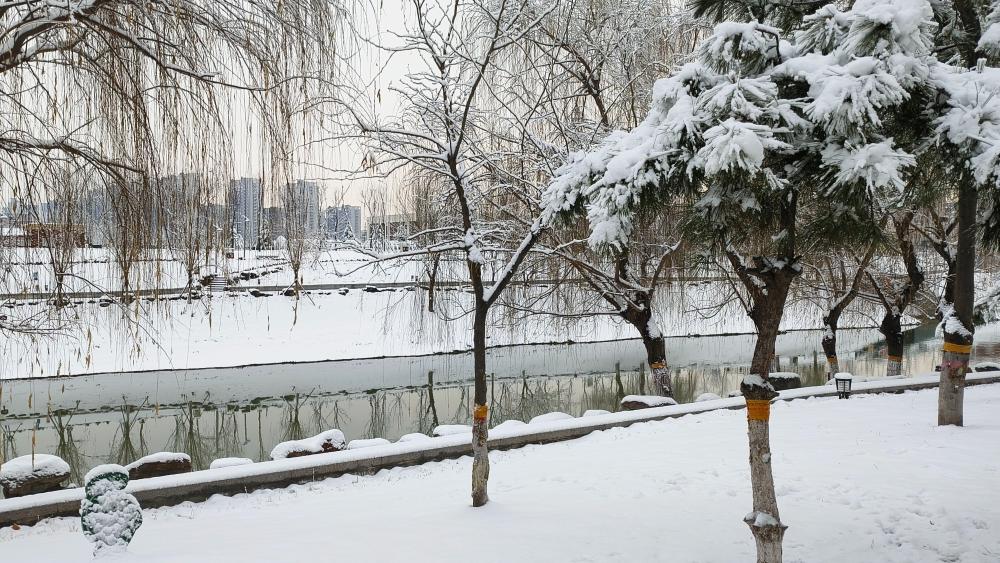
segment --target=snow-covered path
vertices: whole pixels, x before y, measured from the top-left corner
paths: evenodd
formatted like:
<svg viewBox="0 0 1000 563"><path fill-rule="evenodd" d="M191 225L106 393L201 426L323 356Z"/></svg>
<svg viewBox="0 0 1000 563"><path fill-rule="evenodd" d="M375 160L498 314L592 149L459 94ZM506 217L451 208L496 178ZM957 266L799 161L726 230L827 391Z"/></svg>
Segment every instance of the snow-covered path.
<svg viewBox="0 0 1000 563"><path fill-rule="evenodd" d="M277 561L482 562L644 561L713 562L753 561L753 541L741 518L750 508L744 411L716 412L595 433L581 440L492 453L491 504L482 510L468 507L469 458L381 472L372 477L345 477L307 485L149 511L128 553L114 561L159 562ZM786 561L988 562L1000 560L1000 385L985 385L966 390L966 428L936 428L936 390L881 396L860 396L847 401L814 398L772 406L772 434L777 491L784 521L790 526L785 541ZM74 519L60 519L22 530L0 530L0 551L6 561L90 561L90 551Z"/></svg>

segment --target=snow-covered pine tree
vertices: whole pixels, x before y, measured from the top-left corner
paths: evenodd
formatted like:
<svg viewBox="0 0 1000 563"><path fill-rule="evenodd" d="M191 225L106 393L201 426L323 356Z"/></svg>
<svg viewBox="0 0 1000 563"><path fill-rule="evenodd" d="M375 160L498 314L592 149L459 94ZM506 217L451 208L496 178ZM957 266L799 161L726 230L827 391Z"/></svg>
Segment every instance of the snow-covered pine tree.
<svg viewBox="0 0 1000 563"><path fill-rule="evenodd" d="M897 0L881 2L857 1L850 12L840 12L830 5L805 18L796 42L801 54L788 60L779 71L808 84L810 99L807 111L824 133L822 156L829 173L825 196L841 209L830 218L837 228L859 227L858 221L869 226L890 216L893 227L888 248L894 248L900 260L882 260L891 267L886 276L867 275L885 312L879 327L887 341L887 375L900 375L902 358L902 317L913 302L924 278L912 245L913 199L922 193L936 188L919 169L932 164L933 154L926 151L933 128L933 113L925 111L937 93L929 73L933 65L934 13L926 1ZM823 64L816 64L819 55Z"/></svg>
<svg viewBox="0 0 1000 563"><path fill-rule="evenodd" d="M81 503L81 525L83 533L94 546L95 555L107 550L118 551L125 549L142 523L142 514L140 505L133 495L124 491L129 479L129 473L123 466L109 464L95 467L85 475L85 497Z"/></svg>
<svg viewBox="0 0 1000 563"><path fill-rule="evenodd" d="M800 249L864 232L906 201L907 173L918 162L913 153L927 138L933 116L925 111L937 90L931 71L937 63L932 57L933 12L924 0L859 1L847 13L829 5L803 19L796 35L781 30L795 26L788 6L764 1L747 5L750 16L780 23L781 27L755 22L722 22L701 45L698 59L655 85L652 107L646 119L630 132L614 132L590 152L572 154L544 195L546 213L552 217L585 208L591 228L590 243L621 248L628 244L636 212L664 199L664 193L689 198L691 238L723 258L741 285L739 296L758 332L750 373L741 386L747 401L754 510L746 517L757 543L758 562L780 562L784 524L780 521L771 474L768 401L776 394L768 379L777 333L790 287L801 271ZM721 3L720 14L736 13Z"/></svg>
<svg viewBox="0 0 1000 563"><path fill-rule="evenodd" d="M689 227L695 238L728 262L742 287L740 298L759 331L750 372L741 387L748 403L754 511L746 517L756 540L760 561L781 561L782 525L774 493L768 430L769 402L776 394L768 379L778 328L791 283L800 273L797 250L800 196L816 182L809 179L819 158L809 155L800 140L810 132L798 101L784 98L769 74L779 60L779 29L761 24L727 22L719 24L699 48L699 60L655 84L652 109L646 119L631 132L611 134L593 153L573 155L545 195L546 211L553 215L571 212L576 205L585 205L591 227L591 245L622 248L628 244L637 210L663 200L665 193L687 198L692 216Z"/></svg>
<svg viewBox="0 0 1000 563"><path fill-rule="evenodd" d="M952 17L948 37L938 39L939 58L950 57L958 62L953 66L937 64L933 77L938 87L937 125L938 147L943 159L955 162L956 224L957 238L954 249L954 303L942 303L944 340L939 391L938 424L963 426L964 385L974 337L973 310L975 299L974 280L977 236L987 243L1000 242L1000 100L996 94L1000 89L1000 71L997 67L996 39L1000 36L1000 3L993 1L989 15L985 13L986 4L964 0L953 0L948 7ZM977 213L979 199L984 201L982 214ZM958 39L949 43L946 39L954 37Z"/></svg>

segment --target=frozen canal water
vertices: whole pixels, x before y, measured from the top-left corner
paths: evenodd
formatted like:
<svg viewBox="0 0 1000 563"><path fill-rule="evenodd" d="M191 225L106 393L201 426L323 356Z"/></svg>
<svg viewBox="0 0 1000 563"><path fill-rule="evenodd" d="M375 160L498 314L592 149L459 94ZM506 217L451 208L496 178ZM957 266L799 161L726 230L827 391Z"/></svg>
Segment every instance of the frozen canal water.
<svg viewBox="0 0 1000 563"><path fill-rule="evenodd" d="M444 355L256 366L217 369L99 374L78 377L3 381L0 401L3 459L34 452L59 455L70 463L76 483L89 468L101 463L127 463L154 451L173 451L190 453L196 469L206 468L217 457L247 457L263 461L277 442L305 437L330 428L341 428L349 439L376 437L394 439L409 432L429 432L437 424L465 424L471 419L471 354ZM642 346L637 339L604 343L520 346L492 349L489 354L491 425L510 419L525 420L546 412L561 411L577 416L587 409L617 410L622 395L648 392ZM667 343L676 399L687 403L706 391L724 396L738 388L752 351L752 335L670 338ZM780 336L777 347L782 370L799 372L806 386L825 382L819 331L799 331ZM884 349L877 330L842 330L840 337L841 368L866 377L884 373ZM940 359L940 342L930 327L909 332L903 367L908 374L931 373ZM1000 327L995 325L978 330L975 361L1000 360Z"/></svg>

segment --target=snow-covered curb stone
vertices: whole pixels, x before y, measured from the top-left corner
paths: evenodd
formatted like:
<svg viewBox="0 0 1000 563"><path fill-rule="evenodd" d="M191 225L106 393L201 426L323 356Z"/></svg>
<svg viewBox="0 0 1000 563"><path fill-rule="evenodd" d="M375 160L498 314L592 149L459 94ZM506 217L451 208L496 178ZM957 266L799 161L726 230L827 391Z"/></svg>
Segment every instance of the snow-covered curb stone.
<svg viewBox="0 0 1000 563"><path fill-rule="evenodd" d="M279 487L352 473L369 473L384 468L410 465L471 455L471 432L429 439L307 456L129 482L127 490L136 496L144 507L172 505L185 501L205 499L214 494L236 494L258 489ZM489 449L509 449L531 444L541 444L578 438L596 431L723 409L741 409L746 406L743 397L731 398L599 415L525 425L502 431L490 430ZM81 488L59 491L0 501L0 527L14 523L29 524L43 518L76 514L83 495ZM853 395L936 388L941 375L932 374L913 378L854 383ZM837 392L830 386L816 386L783 391L776 400L789 400L811 397L835 397ZM1000 373L981 372L967 375L967 384L1000 383Z"/></svg>

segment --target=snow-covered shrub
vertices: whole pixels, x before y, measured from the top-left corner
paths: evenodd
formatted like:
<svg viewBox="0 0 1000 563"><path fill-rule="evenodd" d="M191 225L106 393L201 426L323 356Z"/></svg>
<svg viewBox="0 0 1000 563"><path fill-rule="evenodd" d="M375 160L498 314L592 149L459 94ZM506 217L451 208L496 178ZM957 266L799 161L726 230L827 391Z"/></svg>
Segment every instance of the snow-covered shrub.
<svg viewBox="0 0 1000 563"><path fill-rule="evenodd" d="M107 550L118 551L126 548L142 523L142 510L136 498L124 490L129 481L129 473L123 466L109 464L95 467L85 475L85 497L81 504L81 527L84 534L94 546L95 554Z"/></svg>

